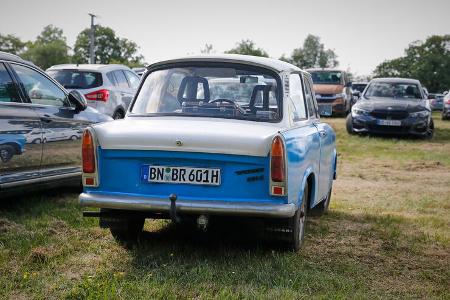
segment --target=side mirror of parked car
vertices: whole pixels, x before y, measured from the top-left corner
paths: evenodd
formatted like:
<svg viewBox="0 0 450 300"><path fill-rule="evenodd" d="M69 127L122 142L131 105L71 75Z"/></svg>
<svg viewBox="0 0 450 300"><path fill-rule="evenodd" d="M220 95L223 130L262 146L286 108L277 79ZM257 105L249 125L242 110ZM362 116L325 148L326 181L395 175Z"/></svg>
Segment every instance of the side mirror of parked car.
<svg viewBox="0 0 450 300"><path fill-rule="evenodd" d="M87 102L83 95L78 91L77 90L73 90L69 93L68 97L71 104L72 103L75 107L78 112L85 110L87 107Z"/></svg>

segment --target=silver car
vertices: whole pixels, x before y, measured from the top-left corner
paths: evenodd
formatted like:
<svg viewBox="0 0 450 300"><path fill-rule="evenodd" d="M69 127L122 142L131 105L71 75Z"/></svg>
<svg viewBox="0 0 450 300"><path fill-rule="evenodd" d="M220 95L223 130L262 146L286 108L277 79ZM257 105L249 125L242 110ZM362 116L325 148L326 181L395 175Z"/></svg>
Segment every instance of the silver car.
<svg viewBox="0 0 450 300"><path fill-rule="evenodd" d="M109 64L111 65L93 64L66 64L49 67L46 72L68 90L76 89L84 95L88 103L88 105L96 109L100 112L108 115L115 119L120 119L124 117L129 105L135 94L139 85L140 79L131 69L123 65Z"/></svg>

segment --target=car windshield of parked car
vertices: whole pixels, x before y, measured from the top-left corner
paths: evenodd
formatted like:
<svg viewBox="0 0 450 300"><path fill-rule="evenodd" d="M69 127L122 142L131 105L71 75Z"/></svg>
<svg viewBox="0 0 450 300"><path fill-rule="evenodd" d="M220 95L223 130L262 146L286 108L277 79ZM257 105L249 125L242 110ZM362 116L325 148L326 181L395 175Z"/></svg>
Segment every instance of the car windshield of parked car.
<svg viewBox="0 0 450 300"><path fill-rule="evenodd" d="M367 85L368 84L353 84L352 87L353 90L358 91L362 93Z"/></svg>
<svg viewBox="0 0 450 300"><path fill-rule="evenodd" d="M314 84L332 84L337 85L342 84L342 72L338 71L313 71L309 73L311 73L312 79Z"/></svg>
<svg viewBox="0 0 450 300"><path fill-rule="evenodd" d="M233 67L177 67L154 71L147 76L143 85L131 110L130 116L137 115L145 115L154 116L167 115L229 118L262 121L272 121L280 119L280 103L277 80L271 72L263 69L243 66L238 67L233 65Z"/></svg>
<svg viewBox="0 0 450 300"><path fill-rule="evenodd" d="M422 95L419 87L417 84L409 83L387 82L374 82L369 85L364 96L365 98L376 97L380 97L402 99L422 99Z"/></svg>
<svg viewBox="0 0 450 300"><path fill-rule="evenodd" d="M98 87L103 85L102 74L97 72L84 71L72 70L50 70L46 72L56 80L67 89L89 89Z"/></svg>

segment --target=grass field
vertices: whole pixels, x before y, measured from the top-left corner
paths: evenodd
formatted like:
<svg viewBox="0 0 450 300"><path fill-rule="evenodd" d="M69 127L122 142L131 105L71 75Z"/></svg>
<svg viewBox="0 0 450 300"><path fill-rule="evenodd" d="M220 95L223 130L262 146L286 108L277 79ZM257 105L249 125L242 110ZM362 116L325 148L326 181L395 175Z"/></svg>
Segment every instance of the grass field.
<svg viewBox="0 0 450 300"><path fill-rule="evenodd" d="M204 233L171 225L165 221L147 221L140 243L132 249L126 249L116 244L107 230L99 229L95 219L82 218L75 192L66 191L50 192L3 201L0 205L0 298L24 299L31 298L43 299L62 298L77 299L192 298L284 298L288 299L311 298L403 298L450 299L450 122L442 122L435 114L436 134L433 140L390 139L346 135L343 119L325 119L336 129L339 156L338 177L334 184L330 213L322 218L309 218L305 244L299 253L285 252L277 244L256 240L257 229L245 230L234 224Z"/></svg>

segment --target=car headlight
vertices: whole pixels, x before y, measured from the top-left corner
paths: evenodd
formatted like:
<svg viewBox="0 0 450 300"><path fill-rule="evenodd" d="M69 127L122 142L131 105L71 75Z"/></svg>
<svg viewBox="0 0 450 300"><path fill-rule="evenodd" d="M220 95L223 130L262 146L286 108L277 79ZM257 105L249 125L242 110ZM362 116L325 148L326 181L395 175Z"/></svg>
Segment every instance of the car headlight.
<svg viewBox="0 0 450 300"><path fill-rule="evenodd" d="M361 116L362 115L367 116L371 113L370 112L356 107L354 106L352 109L352 115L355 116L359 116L357 115Z"/></svg>
<svg viewBox="0 0 450 300"><path fill-rule="evenodd" d="M422 111L416 112L413 113L410 113L409 116L413 118L419 117L424 118L429 116L430 112L426 110Z"/></svg>

